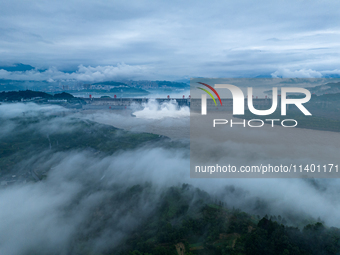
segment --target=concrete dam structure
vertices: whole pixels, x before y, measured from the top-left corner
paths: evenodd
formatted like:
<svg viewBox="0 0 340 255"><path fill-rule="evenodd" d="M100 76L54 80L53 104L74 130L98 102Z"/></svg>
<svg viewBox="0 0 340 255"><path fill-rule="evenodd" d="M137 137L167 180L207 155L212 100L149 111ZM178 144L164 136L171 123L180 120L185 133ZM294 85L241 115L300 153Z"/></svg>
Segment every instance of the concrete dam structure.
<svg viewBox="0 0 340 255"><path fill-rule="evenodd" d="M181 98L158 98L154 99L146 98L81 98L87 103L82 106L83 109L126 109L135 104L140 105L148 103L150 100L154 100L160 104L174 100L179 107L186 106L190 107L193 111L200 111L201 107L201 99ZM222 106L217 100L217 107L212 99L207 99L207 109L214 111L220 111L218 110L227 111L232 111L233 99L222 99ZM253 99L253 104L256 109L269 109L272 105L272 100L269 98L265 98L261 99ZM245 109L248 109L247 100L245 100Z"/></svg>
<svg viewBox="0 0 340 255"><path fill-rule="evenodd" d="M186 106L190 107L190 99L181 99L159 98L155 99L145 98L81 98L87 103L81 108L86 109L126 109L135 104L140 105L148 103L150 100L154 100L160 104L161 104L165 102L169 102L172 100L176 100L176 102L180 107L182 106Z"/></svg>

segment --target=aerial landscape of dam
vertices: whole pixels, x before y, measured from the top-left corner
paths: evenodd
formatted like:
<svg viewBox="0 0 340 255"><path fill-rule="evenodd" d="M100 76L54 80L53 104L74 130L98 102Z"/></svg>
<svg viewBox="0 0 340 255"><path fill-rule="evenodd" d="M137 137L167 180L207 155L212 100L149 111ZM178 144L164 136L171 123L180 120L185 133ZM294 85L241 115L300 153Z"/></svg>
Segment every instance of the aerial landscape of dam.
<svg viewBox="0 0 340 255"><path fill-rule="evenodd" d="M100 1L88 0L82 1L2 0L0 7L0 255L340 255L340 28L340 1L269 1L147 1Z"/></svg>

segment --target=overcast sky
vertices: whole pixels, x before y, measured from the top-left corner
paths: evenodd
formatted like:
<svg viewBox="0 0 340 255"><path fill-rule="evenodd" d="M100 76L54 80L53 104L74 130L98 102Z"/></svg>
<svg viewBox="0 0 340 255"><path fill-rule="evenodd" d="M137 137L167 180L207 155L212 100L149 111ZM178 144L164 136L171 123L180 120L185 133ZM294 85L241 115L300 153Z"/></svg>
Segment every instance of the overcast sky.
<svg viewBox="0 0 340 255"><path fill-rule="evenodd" d="M19 79L56 79L107 80L119 78L144 79L178 79L194 77L255 77L259 75L267 75L287 77L320 77L326 74L340 74L340 1L332 1L253 1L249 0L223 1L71 1L28 1L6 0L0 2L0 65L22 63L49 70L42 73L35 71L23 73L11 73L0 69L0 78ZM66 73L62 71L74 71L74 73Z"/></svg>

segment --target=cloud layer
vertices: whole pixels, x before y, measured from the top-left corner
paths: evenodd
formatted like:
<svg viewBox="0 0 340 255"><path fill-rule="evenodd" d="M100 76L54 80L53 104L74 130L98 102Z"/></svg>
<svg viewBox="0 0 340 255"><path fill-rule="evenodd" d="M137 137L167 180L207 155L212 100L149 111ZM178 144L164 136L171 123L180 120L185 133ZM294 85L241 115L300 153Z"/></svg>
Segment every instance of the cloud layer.
<svg viewBox="0 0 340 255"><path fill-rule="evenodd" d="M56 81L85 81L87 82L104 81L119 79L126 79L128 76L131 79L145 79L147 76L148 68L143 66L134 66L123 64L119 64L116 66L102 66L92 67L90 66L86 67L82 65L78 67L77 71L73 72L65 72L61 71L54 67L48 69L44 71L36 70L38 69L22 72L20 71L10 72L3 69L0 70L0 77L5 79L20 80L24 80L47 81L51 82Z"/></svg>
<svg viewBox="0 0 340 255"><path fill-rule="evenodd" d="M153 1L117 1L113 2L101 1L61 1L50 3L41 1L25 2L15 0L0 3L0 64L25 63L39 68L50 69L40 74L34 71L21 74L11 74L1 71L0 78L18 77L18 79L70 79L96 81L119 78L146 79L160 78L173 79L192 77L253 77L259 75L274 75L306 77L319 77L318 72L328 72L339 68L340 37L338 8L340 3L333 1L320 2L294 1L275 2L265 0L256 2L245 0L235 2L205 1L183 1L153 3ZM72 70L74 73L64 73L57 70Z"/></svg>

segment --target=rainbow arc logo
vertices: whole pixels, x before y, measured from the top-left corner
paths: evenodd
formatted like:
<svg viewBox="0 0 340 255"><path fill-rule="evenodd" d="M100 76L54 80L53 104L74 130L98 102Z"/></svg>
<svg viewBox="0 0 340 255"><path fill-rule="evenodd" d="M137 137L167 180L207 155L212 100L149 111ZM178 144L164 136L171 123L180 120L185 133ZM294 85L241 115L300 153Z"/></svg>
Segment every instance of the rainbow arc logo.
<svg viewBox="0 0 340 255"><path fill-rule="evenodd" d="M218 98L221 105L222 107L222 102L220 97L216 90L211 86L207 84L201 82L197 82L200 84L205 86L211 90L217 97ZM217 105L216 101L215 99L211 92L206 89L199 87L197 88L200 89L206 92L213 100L215 104L216 107Z"/></svg>

